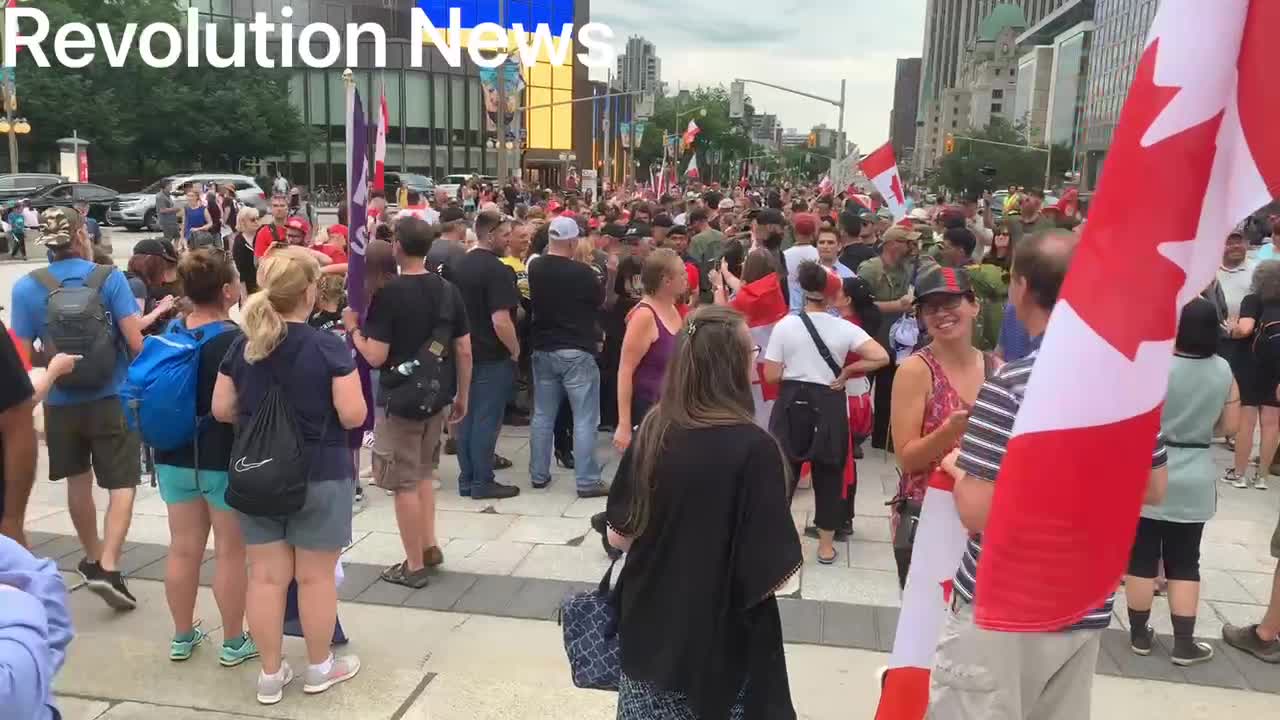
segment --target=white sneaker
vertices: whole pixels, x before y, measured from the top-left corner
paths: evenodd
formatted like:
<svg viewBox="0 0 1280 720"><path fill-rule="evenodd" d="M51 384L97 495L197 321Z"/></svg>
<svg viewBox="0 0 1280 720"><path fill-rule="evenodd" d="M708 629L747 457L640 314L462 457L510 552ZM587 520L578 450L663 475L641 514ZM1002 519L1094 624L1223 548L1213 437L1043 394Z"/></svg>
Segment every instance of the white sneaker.
<svg viewBox="0 0 1280 720"><path fill-rule="evenodd" d="M314 694L324 692L334 685L350 679L356 675L360 668L360 659L354 655L348 655L339 657L333 657L330 672L322 675L309 666L306 675L306 679L303 690L308 694Z"/></svg>
<svg viewBox="0 0 1280 720"><path fill-rule="evenodd" d="M257 699L260 704L272 705L280 702L283 696L283 690L295 677L287 661L283 661L280 671L273 676L267 675L260 670L257 685Z"/></svg>
<svg viewBox="0 0 1280 720"><path fill-rule="evenodd" d="M1233 468L1229 468L1224 474L1220 480L1222 483L1234 485L1239 477L1236 473Z"/></svg>
<svg viewBox="0 0 1280 720"><path fill-rule="evenodd" d="M1236 477L1231 481L1231 485L1235 488L1244 489L1249 487L1249 483L1246 477L1242 475Z"/></svg>
<svg viewBox="0 0 1280 720"><path fill-rule="evenodd" d="M1254 488L1258 490L1268 491L1267 476L1263 474L1259 474L1254 476Z"/></svg>

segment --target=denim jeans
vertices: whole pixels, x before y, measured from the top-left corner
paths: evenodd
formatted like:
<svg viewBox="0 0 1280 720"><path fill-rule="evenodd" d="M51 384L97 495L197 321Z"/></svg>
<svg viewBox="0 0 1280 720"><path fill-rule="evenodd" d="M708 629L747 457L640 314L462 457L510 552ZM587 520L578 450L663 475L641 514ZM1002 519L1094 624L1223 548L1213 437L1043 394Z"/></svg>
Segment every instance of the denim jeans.
<svg viewBox="0 0 1280 720"><path fill-rule="evenodd" d="M573 415L575 475L578 490L589 489L600 482L601 469L595 455L596 434L599 423L601 382L599 369L592 354L581 350L567 349L554 351L535 351L532 358L535 398L531 429L530 477L534 485L543 485L551 481L550 467L555 420L562 400L567 394Z"/></svg>
<svg viewBox="0 0 1280 720"><path fill-rule="evenodd" d="M488 490L494 481L493 457L506 405L514 384L515 363L509 360L496 362L476 363L473 368L468 411L457 427L457 457L461 470L458 482L460 495L467 496L475 492L482 494Z"/></svg>

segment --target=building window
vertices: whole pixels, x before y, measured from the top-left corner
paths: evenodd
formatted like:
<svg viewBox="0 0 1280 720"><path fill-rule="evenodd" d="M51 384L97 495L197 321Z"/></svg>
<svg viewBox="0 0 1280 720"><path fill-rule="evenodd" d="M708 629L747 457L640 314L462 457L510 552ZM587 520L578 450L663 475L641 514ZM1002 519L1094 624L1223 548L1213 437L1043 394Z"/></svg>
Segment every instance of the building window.
<svg viewBox="0 0 1280 720"><path fill-rule="evenodd" d="M992 89L992 99L1003 99L1004 92L1003 89Z"/></svg>
<svg viewBox="0 0 1280 720"><path fill-rule="evenodd" d="M991 106L991 114L997 114L1002 112L1002 103L993 103Z"/></svg>
<svg viewBox="0 0 1280 720"><path fill-rule="evenodd" d="M1000 76L1001 74L1002 69L1000 68L995 68L994 71L994 75L996 76Z"/></svg>
<svg viewBox="0 0 1280 720"><path fill-rule="evenodd" d="M956 120L952 120L951 122L951 126L953 129L957 128L957 122Z"/></svg>

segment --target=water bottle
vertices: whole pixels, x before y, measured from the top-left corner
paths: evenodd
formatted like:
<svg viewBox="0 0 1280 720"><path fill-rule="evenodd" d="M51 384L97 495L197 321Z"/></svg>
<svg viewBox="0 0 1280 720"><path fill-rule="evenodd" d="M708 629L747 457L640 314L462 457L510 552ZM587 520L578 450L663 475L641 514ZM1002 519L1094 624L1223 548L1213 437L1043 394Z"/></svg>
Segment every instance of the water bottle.
<svg viewBox="0 0 1280 720"><path fill-rule="evenodd" d="M395 367L395 372L406 377L410 376L416 368L420 365L420 361L416 360L407 361Z"/></svg>

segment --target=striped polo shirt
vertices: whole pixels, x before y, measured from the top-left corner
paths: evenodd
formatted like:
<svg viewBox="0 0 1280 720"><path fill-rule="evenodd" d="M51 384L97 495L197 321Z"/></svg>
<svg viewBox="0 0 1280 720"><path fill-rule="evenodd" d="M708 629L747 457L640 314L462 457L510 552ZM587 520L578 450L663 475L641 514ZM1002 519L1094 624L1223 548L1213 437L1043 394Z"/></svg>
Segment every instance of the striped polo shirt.
<svg viewBox="0 0 1280 720"><path fill-rule="evenodd" d="M1038 351L1018 360L1004 365L984 384L971 410L967 429L961 443L958 467L969 475L992 482L996 480ZM955 578L954 591L964 602L973 603L982 539L980 534L970 537ZM1064 630L1104 629L1109 626L1114 603L1114 593L1103 605L1090 611L1083 619ZM1164 466L1167 462L1167 454L1163 440L1158 434L1153 448L1152 469Z"/></svg>

